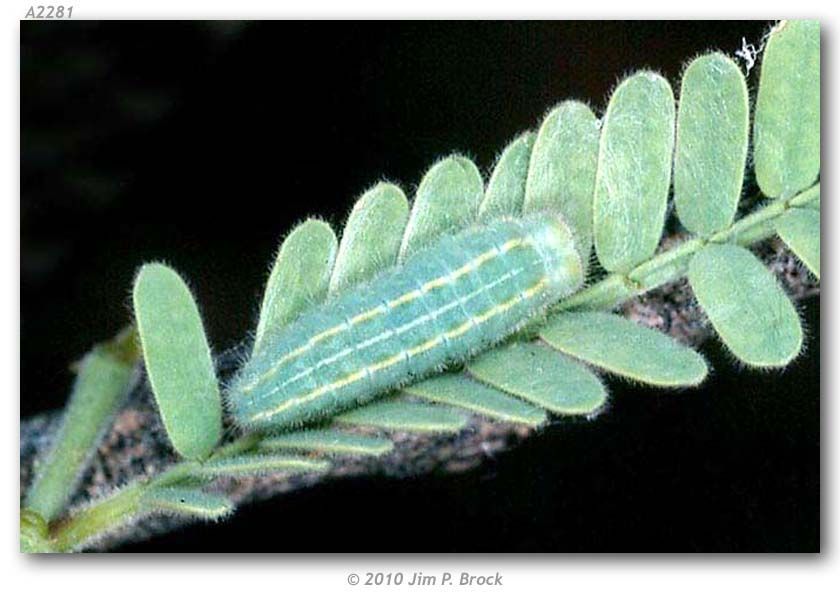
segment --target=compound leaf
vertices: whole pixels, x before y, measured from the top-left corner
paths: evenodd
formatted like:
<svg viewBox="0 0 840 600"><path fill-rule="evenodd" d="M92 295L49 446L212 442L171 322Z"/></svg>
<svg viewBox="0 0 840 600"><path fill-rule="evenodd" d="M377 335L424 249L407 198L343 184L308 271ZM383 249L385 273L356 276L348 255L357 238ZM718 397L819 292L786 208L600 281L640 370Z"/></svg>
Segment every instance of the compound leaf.
<svg viewBox="0 0 840 600"><path fill-rule="evenodd" d="M206 457L216 445L221 435L222 418L221 399L211 354L197 306L187 286L177 273L165 265L153 263L141 267L134 284L133 301L146 369L163 422L171 443L178 453L187 458L198 459Z"/></svg>
<svg viewBox="0 0 840 600"><path fill-rule="evenodd" d="M569 415L588 414L598 409L606 400L606 391L599 378L583 365L542 345L531 343L524 344L514 343L486 353L468 366L470 373L481 381L534 403L554 413Z"/></svg>
<svg viewBox="0 0 840 600"><path fill-rule="evenodd" d="M674 199L679 219L690 232L707 235L728 227L733 222L741 191L748 145L749 127L749 102L745 79L737 65L720 52L696 58L688 67L683 76L678 113L674 173Z"/></svg>
<svg viewBox="0 0 840 600"><path fill-rule="evenodd" d="M817 21L784 21L775 27L768 39L763 57L754 120L754 158L756 178L760 188L768 197L788 197L803 189L815 180L820 170L820 27Z"/></svg>
<svg viewBox="0 0 840 600"><path fill-rule="evenodd" d="M697 299L725 344L738 359L750 365L761 367L783 367L797 356L802 346L802 329L795 309L775 278L753 254L740 246L711 244L696 254L690 263L688 277Z"/></svg>
<svg viewBox="0 0 840 600"><path fill-rule="evenodd" d="M547 326L540 331L541 338L554 348L608 371L655 386L696 386L705 379L708 370L704 359L695 351L679 344L670 337L656 330L645 327L615 314L600 312L570 312L559 314L551 318Z"/></svg>
<svg viewBox="0 0 840 600"><path fill-rule="evenodd" d="M608 106L601 133L593 210L595 247L599 261L607 271L625 272L651 256L657 248L662 234L671 175L675 111L673 94L670 86L664 78L652 72L641 72L623 81L613 93Z"/></svg>
<svg viewBox="0 0 840 600"><path fill-rule="evenodd" d="M394 265L397 259L402 238L408 219L409 210L408 201L401 189L391 183L379 183L363 195L355 204L343 232L330 282L330 292L334 293L358 283L369 279L378 272Z"/></svg>

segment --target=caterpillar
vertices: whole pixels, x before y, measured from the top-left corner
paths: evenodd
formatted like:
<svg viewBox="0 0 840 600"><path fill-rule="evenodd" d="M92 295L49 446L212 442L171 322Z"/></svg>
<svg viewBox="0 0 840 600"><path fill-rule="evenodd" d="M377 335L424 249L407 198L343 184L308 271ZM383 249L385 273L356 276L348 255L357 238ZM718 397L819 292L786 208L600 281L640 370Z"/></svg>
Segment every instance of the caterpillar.
<svg viewBox="0 0 840 600"><path fill-rule="evenodd" d="M559 216L533 215L519 219L507 218L445 236L408 257L405 262L305 313L262 344L237 374L230 387L228 397L236 423L246 429L291 427L352 407L429 374L450 363L458 363L504 339L542 309L580 288L584 280L583 266L570 229Z"/></svg>

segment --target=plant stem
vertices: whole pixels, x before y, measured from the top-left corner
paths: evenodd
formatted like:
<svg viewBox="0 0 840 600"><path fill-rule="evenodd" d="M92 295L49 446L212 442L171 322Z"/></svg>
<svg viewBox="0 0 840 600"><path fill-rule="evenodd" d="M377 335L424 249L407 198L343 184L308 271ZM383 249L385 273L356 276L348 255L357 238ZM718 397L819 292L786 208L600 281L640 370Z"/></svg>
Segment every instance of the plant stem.
<svg viewBox="0 0 840 600"><path fill-rule="evenodd" d="M91 540L121 526L140 515L140 500L147 486L141 483L135 483L119 490L108 498L89 507L61 524L50 542L56 552L66 552L79 549Z"/></svg>
<svg viewBox="0 0 840 600"><path fill-rule="evenodd" d="M595 284L580 291L552 307L551 313L574 309L578 310L609 309L629 299L682 277L686 274L691 258L708 243L728 243L747 246L774 235L776 221L792 208L816 205L820 194L820 182L788 199L776 199L734 223L726 229L707 237L696 237L688 239L675 247L655 255L627 273L612 273Z"/></svg>
<svg viewBox="0 0 840 600"><path fill-rule="evenodd" d="M123 526L146 513L142 498L149 491L156 488L177 484L196 477L203 463L196 461L185 461L176 464L149 480L133 483L57 523L49 541L56 552L66 552L81 549L99 537ZM256 434L249 434L218 448L208 459L227 457L244 453L256 446L263 436Z"/></svg>

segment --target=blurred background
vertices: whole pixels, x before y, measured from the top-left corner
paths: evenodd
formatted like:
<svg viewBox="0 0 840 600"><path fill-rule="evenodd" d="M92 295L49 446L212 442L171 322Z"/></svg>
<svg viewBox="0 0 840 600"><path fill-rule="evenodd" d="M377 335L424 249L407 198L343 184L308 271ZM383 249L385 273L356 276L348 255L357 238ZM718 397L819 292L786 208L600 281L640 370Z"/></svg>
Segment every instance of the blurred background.
<svg viewBox="0 0 840 600"><path fill-rule="evenodd" d="M307 216L318 215L340 227L355 197L382 177L403 185L409 195L427 167L446 153L463 151L488 173L496 155L518 132L535 127L550 106L566 98L584 99L600 112L619 78L636 68L653 67L677 85L684 62L701 52L717 48L732 54L746 40L759 44L768 22L518 22L514 23L98 22L22 22L21 28L21 418L63 406L73 376L67 367L94 343L109 337L130 320L129 285L141 262L163 259L185 276L197 296L214 349L233 347L254 327L263 284L282 233ZM819 297L800 304L809 338L807 351L783 373L741 370L714 340L702 346L715 371L701 389L668 394L611 380L610 409L594 421L560 421L472 472L405 481L369 477L331 483L243 509L223 524L200 525L124 549L133 551L324 552L819 551Z"/></svg>

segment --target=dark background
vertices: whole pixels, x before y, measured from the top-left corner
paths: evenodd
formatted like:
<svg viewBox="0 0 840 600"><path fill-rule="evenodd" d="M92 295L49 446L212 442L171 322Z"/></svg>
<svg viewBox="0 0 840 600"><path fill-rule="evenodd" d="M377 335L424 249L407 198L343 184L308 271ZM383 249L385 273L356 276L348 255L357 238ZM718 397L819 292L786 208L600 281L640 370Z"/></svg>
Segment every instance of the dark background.
<svg viewBox="0 0 840 600"><path fill-rule="evenodd" d="M144 261L162 258L186 276L201 306L208 333L217 351L234 345L254 326L262 285L281 234L313 213L339 226L356 196L383 176L411 191L432 161L454 150L465 152L488 171L498 151L519 132L535 126L550 106L569 97L587 100L600 112L618 78L636 68L650 66L677 83L684 61L707 49L737 50L743 38L758 43L767 22L610 23L152 23L21 23L21 417L62 406L72 379L66 365L130 320L129 293L133 272ZM807 351L784 372L744 371L713 341L703 345L715 372L702 389L672 394L611 381L611 409L592 422L562 420L470 473L406 481L372 478L336 482L242 509L227 523L197 526L126 549L137 551L405 551L819 551L819 298L800 305L810 335Z"/></svg>

